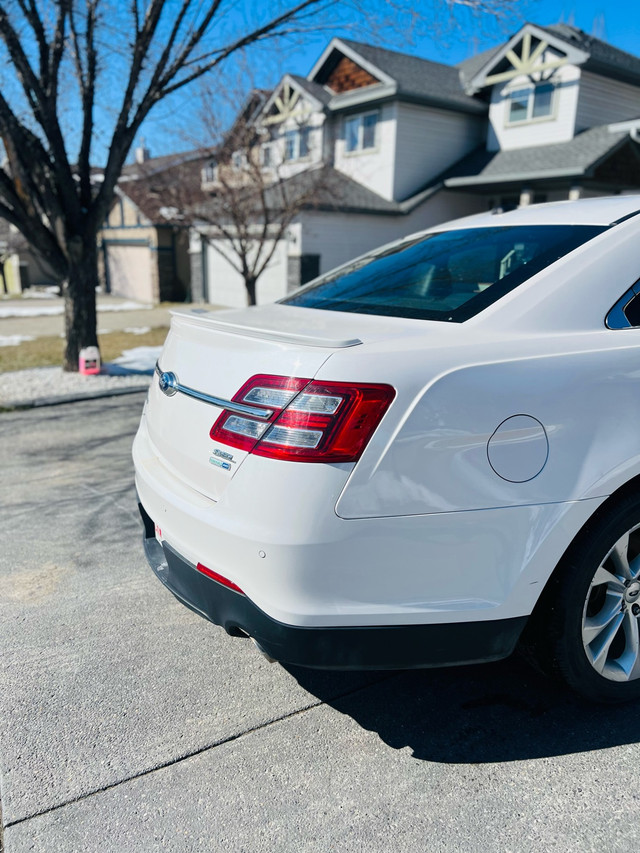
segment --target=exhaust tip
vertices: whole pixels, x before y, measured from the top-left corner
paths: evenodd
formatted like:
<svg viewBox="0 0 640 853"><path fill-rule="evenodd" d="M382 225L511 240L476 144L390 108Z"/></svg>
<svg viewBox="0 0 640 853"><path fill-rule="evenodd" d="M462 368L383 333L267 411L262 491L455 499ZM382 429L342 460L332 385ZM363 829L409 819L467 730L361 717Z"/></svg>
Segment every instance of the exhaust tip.
<svg viewBox="0 0 640 853"><path fill-rule="evenodd" d="M255 639L256 638L250 637L254 645L259 652L269 663L274 663L278 661L269 655L259 644Z"/></svg>

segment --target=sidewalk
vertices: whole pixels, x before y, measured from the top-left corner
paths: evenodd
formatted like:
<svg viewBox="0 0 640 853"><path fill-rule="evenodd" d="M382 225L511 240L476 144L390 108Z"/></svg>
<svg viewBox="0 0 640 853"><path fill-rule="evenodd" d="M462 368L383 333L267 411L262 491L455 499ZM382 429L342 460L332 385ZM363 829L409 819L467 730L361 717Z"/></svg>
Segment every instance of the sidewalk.
<svg viewBox="0 0 640 853"><path fill-rule="evenodd" d="M39 297L25 296L19 299L5 298L0 299L0 346L3 339L15 336L31 338L58 335L63 334L64 322L64 303L61 297L45 294ZM97 299L98 321L98 334L104 334L113 331L125 331L129 329L147 329L170 325L170 309L178 306L167 304L157 306L147 305L109 295L98 294Z"/></svg>

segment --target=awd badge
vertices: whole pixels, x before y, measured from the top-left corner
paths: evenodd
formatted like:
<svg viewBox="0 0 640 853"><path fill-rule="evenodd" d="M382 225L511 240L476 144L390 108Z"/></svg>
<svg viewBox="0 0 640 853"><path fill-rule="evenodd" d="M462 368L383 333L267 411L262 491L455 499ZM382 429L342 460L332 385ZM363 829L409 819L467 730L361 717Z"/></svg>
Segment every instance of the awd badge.
<svg viewBox="0 0 640 853"><path fill-rule="evenodd" d="M233 459L233 454L217 449L211 450L209 461L212 464L222 468L225 470L230 470Z"/></svg>

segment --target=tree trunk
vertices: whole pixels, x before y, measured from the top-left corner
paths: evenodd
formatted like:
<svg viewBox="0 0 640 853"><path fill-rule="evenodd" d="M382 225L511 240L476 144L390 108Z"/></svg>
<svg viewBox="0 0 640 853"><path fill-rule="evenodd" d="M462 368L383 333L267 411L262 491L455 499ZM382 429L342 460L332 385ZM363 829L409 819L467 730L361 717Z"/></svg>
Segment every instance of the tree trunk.
<svg viewBox="0 0 640 853"><path fill-rule="evenodd" d="M82 347L97 346L96 289L98 282L98 255L96 239L94 235L83 240L78 237L69 242L69 269L67 278L64 283L66 348L64 358L64 370L74 372L79 370L79 354Z"/></svg>
<svg viewBox="0 0 640 853"><path fill-rule="evenodd" d="M257 278L248 275L245 279L245 284L247 292L249 305L256 305L256 290Z"/></svg>

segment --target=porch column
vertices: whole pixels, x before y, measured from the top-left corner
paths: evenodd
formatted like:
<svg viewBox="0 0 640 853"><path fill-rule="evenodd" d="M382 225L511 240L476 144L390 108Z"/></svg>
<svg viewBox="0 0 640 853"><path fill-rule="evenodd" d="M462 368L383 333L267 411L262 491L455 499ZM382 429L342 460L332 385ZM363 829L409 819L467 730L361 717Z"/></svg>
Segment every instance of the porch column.
<svg viewBox="0 0 640 853"><path fill-rule="evenodd" d="M534 195L534 191L530 188L522 188L521 191L519 201L519 207L525 207L530 205L533 203Z"/></svg>

